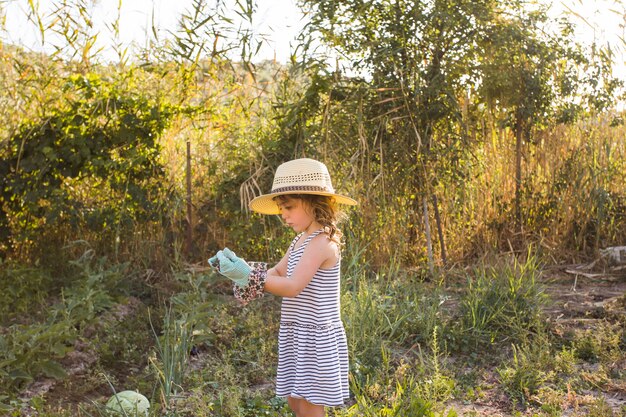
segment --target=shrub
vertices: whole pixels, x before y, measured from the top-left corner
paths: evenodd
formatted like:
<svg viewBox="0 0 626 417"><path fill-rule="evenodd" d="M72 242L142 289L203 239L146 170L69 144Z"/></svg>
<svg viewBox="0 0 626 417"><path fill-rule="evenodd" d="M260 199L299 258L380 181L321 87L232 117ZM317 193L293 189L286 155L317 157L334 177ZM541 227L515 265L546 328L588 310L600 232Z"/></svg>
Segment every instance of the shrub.
<svg viewBox="0 0 626 417"><path fill-rule="evenodd" d="M527 339L528 336L542 329L542 307L545 303L546 298L542 288L537 279L540 273L540 265L536 256L530 253L522 264L516 257L510 261L500 262L493 266L483 266L475 271L475 275L467 279L468 287L460 302L460 315L459 326L455 328L461 342L468 342L477 346L484 346L505 341L519 342Z"/></svg>
<svg viewBox="0 0 626 417"><path fill-rule="evenodd" d="M552 377L552 372L543 370L541 363L550 358L550 354L537 344L528 346L519 346L513 345L513 362L511 366L504 366L498 370L502 386L514 405L519 404L526 408L531 398L538 393L539 389Z"/></svg>

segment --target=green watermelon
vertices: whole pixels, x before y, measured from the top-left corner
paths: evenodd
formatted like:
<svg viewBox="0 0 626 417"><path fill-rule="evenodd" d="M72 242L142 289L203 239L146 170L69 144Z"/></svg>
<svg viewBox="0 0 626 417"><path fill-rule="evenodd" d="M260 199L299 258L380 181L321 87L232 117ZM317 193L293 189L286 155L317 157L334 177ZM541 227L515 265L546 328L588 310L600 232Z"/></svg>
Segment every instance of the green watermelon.
<svg viewBox="0 0 626 417"><path fill-rule="evenodd" d="M133 417L146 417L148 416L150 404L147 398L138 392L129 390L120 392L112 396L106 403L107 410L115 416L126 417L124 416Z"/></svg>

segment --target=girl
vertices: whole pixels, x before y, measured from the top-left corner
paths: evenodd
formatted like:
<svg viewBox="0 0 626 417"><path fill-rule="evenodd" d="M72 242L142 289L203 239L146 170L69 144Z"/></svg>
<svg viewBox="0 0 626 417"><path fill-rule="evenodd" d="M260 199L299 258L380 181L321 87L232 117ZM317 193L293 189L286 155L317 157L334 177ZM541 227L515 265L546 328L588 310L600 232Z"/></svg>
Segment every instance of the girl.
<svg viewBox="0 0 626 417"><path fill-rule="evenodd" d="M271 192L253 199L250 203L251 209L262 214L280 214L284 222L297 233L286 253L278 264L267 271L265 264L247 263L226 248L208 261L212 266L235 282L234 295L244 303L262 295L264 291L283 297L279 336L279 358L276 387L276 396L287 397L289 405L297 417L324 417L326 406L341 406L348 397L348 356L345 332L340 316L340 240L342 235L337 225L339 215L337 204L357 205L355 200L335 193L326 167L323 163L310 159L298 159L280 165L276 172Z"/></svg>

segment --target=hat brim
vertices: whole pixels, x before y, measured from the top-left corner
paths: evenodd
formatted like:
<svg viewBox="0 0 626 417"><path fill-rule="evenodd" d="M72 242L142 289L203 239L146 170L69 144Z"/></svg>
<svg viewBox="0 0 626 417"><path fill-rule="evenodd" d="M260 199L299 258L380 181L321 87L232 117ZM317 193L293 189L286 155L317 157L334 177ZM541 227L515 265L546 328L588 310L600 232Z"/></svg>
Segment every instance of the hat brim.
<svg viewBox="0 0 626 417"><path fill-rule="evenodd" d="M282 195L305 194L316 195L320 195L333 197L338 204L351 205L351 206L358 205L357 201L349 197L342 195L328 192L310 191L287 191L283 192L278 192L259 196L250 201L249 206L250 209L261 214L265 214L269 215L276 214L276 215L280 214L280 210L277 204L273 199L277 196Z"/></svg>

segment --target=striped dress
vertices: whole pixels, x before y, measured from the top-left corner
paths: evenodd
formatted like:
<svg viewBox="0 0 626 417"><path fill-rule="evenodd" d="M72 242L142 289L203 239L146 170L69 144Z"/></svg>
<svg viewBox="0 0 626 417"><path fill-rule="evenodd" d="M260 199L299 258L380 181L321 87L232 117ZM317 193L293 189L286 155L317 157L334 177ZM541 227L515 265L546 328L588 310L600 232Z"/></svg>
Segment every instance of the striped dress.
<svg viewBox="0 0 626 417"><path fill-rule="evenodd" d="M279 338L279 360L277 373L276 396L302 398L313 404L328 406L340 406L349 397L348 376L348 356L346 335L340 316L340 261L334 267L327 269L320 268L306 287L294 298L284 297L282 302ZM297 236L290 245L288 258L287 277L291 277L297 264L310 241L323 230L311 234L298 249L293 249L303 233Z"/></svg>

